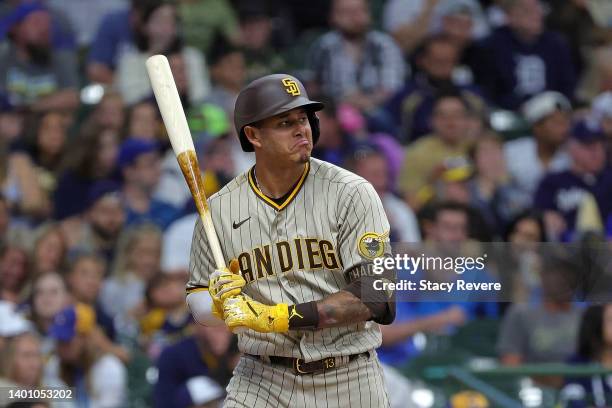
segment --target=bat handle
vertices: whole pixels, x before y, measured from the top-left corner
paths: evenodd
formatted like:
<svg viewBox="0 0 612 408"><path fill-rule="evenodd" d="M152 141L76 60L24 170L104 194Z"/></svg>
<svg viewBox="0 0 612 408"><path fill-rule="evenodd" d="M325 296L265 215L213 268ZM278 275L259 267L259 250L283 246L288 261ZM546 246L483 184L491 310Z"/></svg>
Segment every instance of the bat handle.
<svg viewBox="0 0 612 408"><path fill-rule="evenodd" d="M200 217L212 252L215 263L217 269L226 269L226 264L224 258L214 226L209 210L203 213L200 213Z"/></svg>

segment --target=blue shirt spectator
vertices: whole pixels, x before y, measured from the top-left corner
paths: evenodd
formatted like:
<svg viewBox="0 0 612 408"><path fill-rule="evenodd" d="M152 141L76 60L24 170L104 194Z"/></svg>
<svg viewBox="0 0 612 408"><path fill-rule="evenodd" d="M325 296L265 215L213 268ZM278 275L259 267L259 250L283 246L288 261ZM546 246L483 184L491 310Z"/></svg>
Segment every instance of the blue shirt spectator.
<svg viewBox="0 0 612 408"><path fill-rule="evenodd" d="M603 223L612 210L609 202L610 192L612 192L612 170L606 168L606 159L603 141L605 136L603 132L598 126L583 121L576 124L571 133L571 139L568 147L572 160L572 166L570 170L550 174L543 179L536 192L534 200L534 207L545 212L545 221L550 231L558 234L552 239L571 240L575 230L581 228L576 223L578 213L583 206L588 205L586 200L595 200L599 211L599 224Z"/></svg>
<svg viewBox="0 0 612 408"><path fill-rule="evenodd" d="M543 23L544 12L539 0L514 0L507 3L507 26L496 29L481 45L480 51L474 54L474 60L470 62L477 81L489 95L492 100L503 108L516 109L529 98L545 90L554 90L560 92L570 99L573 99L576 82L575 68L568 45L559 34L545 30Z"/></svg>

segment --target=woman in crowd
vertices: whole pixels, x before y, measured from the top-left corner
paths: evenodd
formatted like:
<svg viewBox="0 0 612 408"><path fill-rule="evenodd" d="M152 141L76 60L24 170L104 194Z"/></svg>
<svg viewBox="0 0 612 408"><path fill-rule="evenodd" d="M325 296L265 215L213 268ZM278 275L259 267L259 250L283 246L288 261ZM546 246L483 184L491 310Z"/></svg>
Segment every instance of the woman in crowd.
<svg viewBox="0 0 612 408"><path fill-rule="evenodd" d="M39 335L41 336L43 343L42 347L44 355L49 355L54 346L53 342L49 336L49 332L55 315L61 311L70 301L70 297L64 280L58 273L53 272L35 277L32 284L32 292L30 304L30 319Z"/></svg>
<svg viewBox="0 0 612 408"><path fill-rule="evenodd" d="M65 169L61 175L54 196L54 218L60 220L86 211L87 200L75 200L74 197L87 197L94 183L100 180L113 178L118 154L119 135L117 130L93 124L83 128L79 138L79 143L74 143L67 157L69 158L66 164Z"/></svg>
<svg viewBox="0 0 612 408"><path fill-rule="evenodd" d="M104 308L114 317L127 318L134 317L142 312L142 308L145 297L145 290L149 281L159 272L160 266L161 240L161 231L154 224L141 224L123 232L119 240L117 252L112 270L112 277L106 280L102 288L101 301Z"/></svg>
<svg viewBox="0 0 612 408"><path fill-rule="evenodd" d="M119 58L115 77L116 85L127 104L132 104L151 96L152 92L148 77L146 73L145 62L149 56L157 54L165 54L169 56L170 63L178 88L183 100L184 105L203 101L210 89L208 74L202 53L195 48L183 46L178 30L178 18L176 5L169 2L152 2L143 8L141 16L141 24L135 35L135 41L137 49L123 53Z"/></svg>
<svg viewBox="0 0 612 408"><path fill-rule="evenodd" d="M9 387L14 389L20 387L36 389L42 387L43 361L43 355L41 349L41 342L37 335L27 332L10 338L0 354L0 385L5 391ZM6 406L9 402L7 392L2 392L0 395L0 406Z"/></svg>
<svg viewBox="0 0 612 408"><path fill-rule="evenodd" d="M65 260L67 248L64 235L59 225L52 223L40 226L35 232L31 258L33 262L32 268L32 272L34 276L51 272L55 272L62 273L65 265Z"/></svg>
<svg viewBox="0 0 612 408"><path fill-rule="evenodd" d="M37 217L43 218L51 214L52 208L50 199L56 187L58 173L60 169L66 148L68 124L64 114L54 111L49 111L36 114L28 119L23 140L17 144L16 149L9 156L9 160L16 161L21 161L23 166L30 165L34 167L28 169L29 174L34 176L29 181L44 193L39 198Z"/></svg>

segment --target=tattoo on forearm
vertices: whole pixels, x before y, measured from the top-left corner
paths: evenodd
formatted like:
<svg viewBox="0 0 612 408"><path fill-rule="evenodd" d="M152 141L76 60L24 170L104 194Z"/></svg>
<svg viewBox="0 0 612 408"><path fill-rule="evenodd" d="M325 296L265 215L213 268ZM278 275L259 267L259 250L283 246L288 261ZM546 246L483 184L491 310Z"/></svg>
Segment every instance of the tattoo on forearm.
<svg viewBox="0 0 612 408"><path fill-rule="evenodd" d="M319 315L319 321L318 328L332 327L344 325L351 323L362 322L369 320L372 317L371 312L367 306L363 304L361 300L351 293L346 291L341 290L317 302L317 308Z"/></svg>

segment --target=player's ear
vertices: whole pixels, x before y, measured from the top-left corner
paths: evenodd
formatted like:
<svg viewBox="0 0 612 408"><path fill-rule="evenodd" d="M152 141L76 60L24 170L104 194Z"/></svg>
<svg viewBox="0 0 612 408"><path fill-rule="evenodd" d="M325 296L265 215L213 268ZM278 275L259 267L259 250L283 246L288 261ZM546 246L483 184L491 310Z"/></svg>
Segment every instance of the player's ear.
<svg viewBox="0 0 612 408"><path fill-rule="evenodd" d="M243 129L246 136L250 143L255 147L261 147L261 133L259 129L255 126L247 125Z"/></svg>

